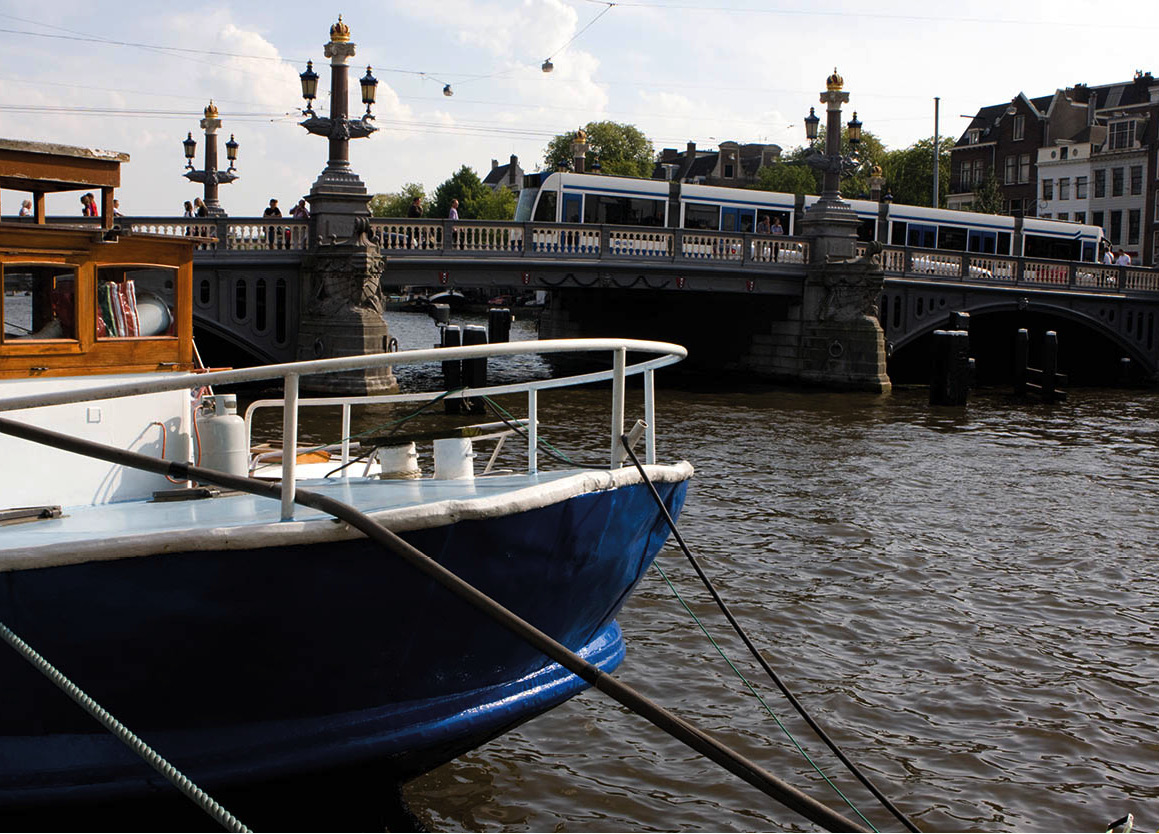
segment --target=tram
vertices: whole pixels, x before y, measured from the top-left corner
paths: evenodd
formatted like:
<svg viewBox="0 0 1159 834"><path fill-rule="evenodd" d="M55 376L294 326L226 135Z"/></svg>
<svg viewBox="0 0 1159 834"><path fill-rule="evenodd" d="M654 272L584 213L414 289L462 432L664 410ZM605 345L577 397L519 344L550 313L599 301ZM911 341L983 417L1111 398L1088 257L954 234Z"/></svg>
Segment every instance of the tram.
<svg viewBox="0 0 1159 834"><path fill-rule="evenodd" d="M761 217L777 221L786 235L797 234L801 213L821 198L811 195L799 200L795 195L750 189L720 187L674 181L559 172L543 172L526 175L514 218L517 222L553 222L666 227L753 234ZM1103 233L1100 227L1063 221L1002 216L862 200L848 200L859 221L858 238L863 241L877 240L886 245L1044 259L1094 262L1098 259Z"/></svg>

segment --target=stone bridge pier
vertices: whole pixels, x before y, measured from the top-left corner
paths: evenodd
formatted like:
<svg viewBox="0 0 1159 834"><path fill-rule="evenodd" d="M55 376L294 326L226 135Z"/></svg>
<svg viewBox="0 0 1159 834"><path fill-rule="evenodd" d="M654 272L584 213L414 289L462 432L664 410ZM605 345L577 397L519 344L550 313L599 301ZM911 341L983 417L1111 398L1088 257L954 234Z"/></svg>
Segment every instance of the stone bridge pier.
<svg viewBox="0 0 1159 834"><path fill-rule="evenodd" d="M825 205L806 214L805 234L812 237L810 262L806 267L803 288L782 293L749 294L739 291L622 290L614 287L552 290L550 306L540 319L540 338L575 338L589 336L622 336L669 341L684 345L690 353L677 372L711 378L724 374L831 389L886 393L892 389L886 370L886 346L876 307L884 284L884 270L875 249L860 257L855 256L857 219L846 204Z"/></svg>

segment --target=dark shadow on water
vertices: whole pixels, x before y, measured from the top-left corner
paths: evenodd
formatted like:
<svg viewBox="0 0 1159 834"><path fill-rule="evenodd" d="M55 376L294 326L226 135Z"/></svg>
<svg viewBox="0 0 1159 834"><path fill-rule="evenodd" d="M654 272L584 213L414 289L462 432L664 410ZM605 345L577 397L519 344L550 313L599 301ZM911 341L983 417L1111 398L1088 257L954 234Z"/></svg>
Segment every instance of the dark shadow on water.
<svg viewBox="0 0 1159 834"><path fill-rule="evenodd" d="M230 790L210 791L211 796L240 822L254 831L316 832L321 831L425 831L423 823L410 812L394 780L377 778L367 770L351 768ZM222 825L173 789L140 799L0 810L0 831L89 831L96 832L223 831Z"/></svg>

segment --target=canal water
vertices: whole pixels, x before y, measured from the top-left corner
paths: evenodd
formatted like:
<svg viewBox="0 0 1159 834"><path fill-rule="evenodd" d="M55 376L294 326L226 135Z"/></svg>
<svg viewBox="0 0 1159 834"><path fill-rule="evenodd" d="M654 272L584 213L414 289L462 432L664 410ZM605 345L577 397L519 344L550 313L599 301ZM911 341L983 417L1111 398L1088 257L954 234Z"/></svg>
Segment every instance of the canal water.
<svg viewBox="0 0 1159 834"><path fill-rule="evenodd" d="M1148 831L1159 824L1159 396L1154 392L1084 388L1056 406L1015 402L1002 390L976 392L967 408L931 408L924 389L899 390L886 397L770 389L695 391L666 388L658 396L658 454L663 459L687 458L697 469L680 526L687 541L770 663L852 760L925 831L1098 830L1130 811ZM403 798L416 824L432 830L601 831L652 830L809 830L812 825L710 764L598 693L587 693L404 787ZM855 819L855 814L796 749L790 735L861 812L881 831L901 828L814 737L732 637L672 542L658 561L681 595L768 703L777 719L761 708L654 569L620 616L630 650L618 676L800 788ZM576 459L606 460L607 389L541 396L541 436ZM433 343L437 332L425 317L392 314L391 323L404 348ZM517 338L533 337L534 323L516 322Z"/></svg>
<svg viewBox="0 0 1159 834"><path fill-rule="evenodd" d="M1159 825L1159 392L1081 388L1054 406L1016 402L1000 389L976 392L966 408L931 408L922 389L899 390L885 397L766 388L687 391L660 378L657 428L660 459L687 459L697 468L680 525L686 540L767 659L824 728L887 796L925 831L1095 831L1131 811L1144 831ZM293 793L229 807L254 829L270 828L261 811L278 810L276 830L371 830L384 817L393 830L470 831L799 831L814 827L599 694L588 692L401 788L401 808L390 788L358 785L346 801L305 812L322 776ZM678 549L669 544L657 560L681 596L766 701L772 718L719 655L654 568L620 615L629 652L617 675L790 783L855 819L837 789L879 830L902 829L811 734L731 636ZM608 389L541 393L541 437L580 462L607 460ZM182 801L180 819L139 802L103 820L94 815L59 822L40 815L8 824L24 830L214 830L213 823ZM439 332L425 314L387 314L403 349L433 345ZM414 410L411 406L361 411L354 429L381 432ZM538 358L493 363L492 381L550 373ZM302 433L311 440L337 440L338 422L305 413ZM435 370L399 368L403 388L438 387ZM511 442L500 465L524 467L525 455ZM516 318L514 338L534 338L534 319ZM441 420L424 412L405 425L421 429ZM829 787L797 749L798 743L837 787ZM641 393L630 391L629 417L641 414ZM516 416L526 412L522 398L502 399Z"/></svg>

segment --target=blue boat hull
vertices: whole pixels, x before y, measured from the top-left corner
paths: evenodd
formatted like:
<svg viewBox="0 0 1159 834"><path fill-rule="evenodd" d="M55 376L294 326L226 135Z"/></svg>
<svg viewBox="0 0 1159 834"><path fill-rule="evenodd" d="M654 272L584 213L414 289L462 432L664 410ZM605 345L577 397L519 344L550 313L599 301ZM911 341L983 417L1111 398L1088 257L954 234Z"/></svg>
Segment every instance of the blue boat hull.
<svg viewBox="0 0 1159 834"><path fill-rule="evenodd" d="M587 685L393 556L362 539L333 544L163 555L0 573L0 619L197 783L210 789L368 761L401 779L426 771L585 689ZM438 562L607 671L623 659L623 640L614 618L669 534L643 484L575 496L548 506L504 517L465 521L403 535ZM0 661L0 806L148 792L163 781L15 653L4 649ZM674 517L682 506L687 482L656 485Z"/></svg>

